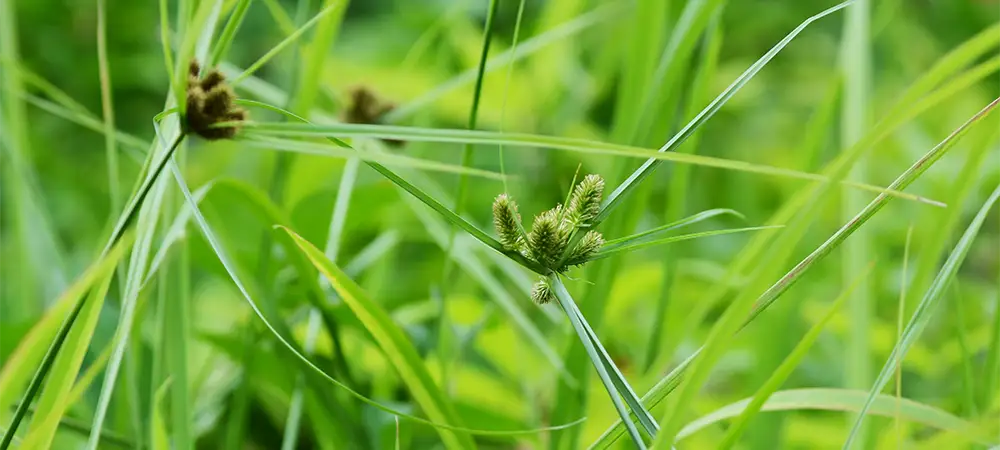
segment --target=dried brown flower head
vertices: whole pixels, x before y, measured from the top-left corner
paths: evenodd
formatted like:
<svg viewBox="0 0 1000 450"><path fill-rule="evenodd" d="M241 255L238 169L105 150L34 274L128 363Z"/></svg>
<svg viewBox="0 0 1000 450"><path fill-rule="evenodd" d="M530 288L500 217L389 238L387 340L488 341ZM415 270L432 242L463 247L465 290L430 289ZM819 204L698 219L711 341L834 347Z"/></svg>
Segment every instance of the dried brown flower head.
<svg viewBox="0 0 1000 450"><path fill-rule="evenodd" d="M233 106L236 96L233 90L225 81L224 75L216 69L209 70L203 77L199 77L200 67L197 61L191 61L189 66L188 85L186 95L186 131L200 136L209 140L230 139L239 131L240 126L236 124L221 126L215 124L246 121L248 114L246 110Z"/></svg>

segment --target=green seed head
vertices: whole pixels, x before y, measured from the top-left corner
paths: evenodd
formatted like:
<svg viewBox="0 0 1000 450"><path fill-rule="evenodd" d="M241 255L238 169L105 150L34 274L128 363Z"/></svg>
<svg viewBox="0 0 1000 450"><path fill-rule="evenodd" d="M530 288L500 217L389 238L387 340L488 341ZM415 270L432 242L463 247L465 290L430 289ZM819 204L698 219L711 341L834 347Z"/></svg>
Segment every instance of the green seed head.
<svg viewBox="0 0 1000 450"><path fill-rule="evenodd" d="M493 206L493 215L494 225L501 242L505 249L513 251L520 251L523 247L524 242L520 228L520 223L521 219L517 209L517 204L506 194L500 194L495 200Z"/></svg>
<svg viewBox="0 0 1000 450"><path fill-rule="evenodd" d="M535 216L531 231L528 235L528 248L531 256L540 264L551 269L559 261L567 244L570 229L560 220L562 209L561 205Z"/></svg>
<svg viewBox="0 0 1000 450"><path fill-rule="evenodd" d="M532 286L531 298L535 304L542 305L548 303L554 299L554 295L550 286L548 278L542 277Z"/></svg>
<svg viewBox="0 0 1000 450"><path fill-rule="evenodd" d="M604 244L604 240L602 234L594 229L585 234L573 251L567 261L569 265L580 265L586 262L587 258L591 256L599 250Z"/></svg>
<svg viewBox="0 0 1000 450"><path fill-rule="evenodd" d="M569 206L569 211L566 217L575 226L587 223L599 214L604 187L604 180L599 175L591 174L585 177L575 188L570 199Z"/></svg>

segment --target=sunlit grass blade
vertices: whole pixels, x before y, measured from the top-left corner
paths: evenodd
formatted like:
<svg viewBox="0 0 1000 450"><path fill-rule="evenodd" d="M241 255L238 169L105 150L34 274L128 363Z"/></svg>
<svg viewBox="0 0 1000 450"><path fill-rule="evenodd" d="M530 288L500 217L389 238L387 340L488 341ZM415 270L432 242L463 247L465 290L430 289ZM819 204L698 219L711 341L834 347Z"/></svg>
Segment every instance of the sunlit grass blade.
<svg viewBox="0 0 1000 450"><path fill-rule="evenodd" d="M624 245L650 238L659 234L672 230L704 221L719 216L729 214L742 219L746 217L737 211L730 209L713 209L700 212L696 214L652 229L624 237L605 241L605 248L615 247L620 245Z"/></svg>
<svg viewBox="0 0 1000 450"><path fill-rule="evenodd" d="M859 283L871 273L874 264L869 264L854 282L842 292L829 307L825 315L811 327L809 331L801 338L793 350L758 390L734 422L729 427L726 434L717 448L721 450L732 448L745 430L749 422L760 411L762 407L789 377L805 357L826 326L843 305L855 292L861 283Z"/></svg>
<svg viewBox="0 0 1000 450"><path fill-rule="evenodd" d="M986 201L961 237L926 293L918 305L916 310L908 322L901 340L894 347L890 356L880 372L862 407L843 448L850 448L874 399L882 390L888 382L894 371L896 365L900 363L910 348L927 325L939 303L939 299L948 287L964 260L987 215L1000 196L1000 186L998 186Z"/></svg>
<svg viewBox="0 0 1000 450"><path fill-rule="evenodd" d="M297 140L248 136L238 141L248 146L268 150L274 150L321 156L347 159L356 158L366 161L378 162L388 166L395 166L412 167L425 170L459 174L498 180L504 178L501 174L490 171L400 155L384 153L379 154L364 152L357 152L348 148L340 147L329 144L319 144Z"/></svg>
<svg viewBox="0 0 1000 450"><path fill-rule="evenodd" d="M487 61L484 70L486 74L525 58L547 47L552 43L574 36L600 23L616 18L624 8L624 2L617 2L600 6L559 26L519 43L516 48L510 49L495 56ZM448 81L391 111L383 119L389 123L396 123L405 119L420 111L447 94L475 82L478 72L477 68L465 71Z"/></svg>
<svg viewBox="0 0 1000 450"><path fill-rule="evenodd" d="M69 407L68 400L94 333L104 300L112 279L114 272L109 271L102 274L97 285L89 291L90 300L84 303L78 316L81 320L76 321L69 331L66 345L52 363L51 372L44 390L40 396L36 408L36 414L32 417L20 448L24 449L49 448L55 435L59 422ZM10 433L17 427L11 427Z"/></svg>
<svg viewBox="0 0 1000 450"><path fill-rule="evenodd" d="M813 265L827 255L853 232L888 203L890 196L880 195L840 229L757 298L756 303L741 324L725 323L725 328L734 332L750 323L806 272ZM904 189L923 174L926 170L947 153L958 140L974 125L981 121L996 108L1000 100L998 98L985 107L953 132L912 165L890 185L890 189ZM690 365L701 357L708 346L708 341L698 352L673 370L653 386L643 397L643 402L647 407L652 408L659 404L666 396L681 384L681 375L688 371ZM592 447L604 448L621 436L623 430L619 424L615 424L600 437ZM725 321L740 320L740 316L724 314L723 319L716 323L716 328ZM714 338L710 335L709 341L729 338L713 333ZM746 308L751 305L731 305L727 312L736 308ZM660 426L666 429L666 424L661 420ZM703 369L702 377L707 376L707 370Z"/></svg>
<svg viewBox="0 0 1000 450"><path fill-rule="evenodd" d="M643 440L631 418L616 388L607 371L606 366L582 323L579 315L572 313L576 309L569 304L574 302L558 275L548 277L555 295L560 304L566 312L569 319L585 348L619 416L623 420L636 448L641 449L646 448Z"/></svg>
<svg viewBox="0 0 1000 450"><path fill-rule="evenodd" d="M0 417L5 423L10 416L9 408L15 405L17 395L23 392L34 370L42 360L46 348L45 343L50 341L55 336L60 325L80 297L86 294L97 281L112 271L127 249L127 245L120 245L104 257L96 261L73 282L46 313L32 328L8 357L0 373ZM12 425L8 429L17 427Z"/></svg>
<svg viewBox="0 0 1000 450"><path fill-rule="evenodd" d="M341 6L337 4L333 4L328 6L300 27L293 33L280 42L249 66L239 75L232 79L230 83L233 86L237 86L242 80L251 75L275 56L287 47L295 42L307 31L319 22L324 16L333 12Z"/></svg>
<svg viewBox="0 0 1000 450"><path fill-rule="evenodd" d="M325 275L341 298L361 321L374 338L411 391L415 399L431 419L439 422L457 425L461 423L449 401L434 383L415 348L403 332L379 304L374 302L344 273L332 263L317 249L296 234L288 232L321 273ZM448 448L469 448L475 447L469 435L462 433L439 430L442 438Z"/></svg>
<svg viewBox="0 0 1000 450"><path fill-rule="evenodd" d="M866 393L860 390L854 390L823 388L806 388L777 391L761 406L761 411L790 411L815 410L855 412L859 411L865 401ZM942 430L959 431L976 442L984 444L995 444L997 439L982 432L981 428L941 409L904 398L899 406L900 415L906 420ZM746 408L752 399L746 399L725 406L686 425L678 435L682 439L721 421L739 416ZM897 413L897 399L889 395L878 395L872 405L871 413L883 417L891 417Z"/></svg>
<svg viewBox="0 0 1000 450"><path fill-rule="evenodd" d="M631 243L624 242L613 245L608 245L582 261L573 260L569 260L570 264L575 264L609 257L619 253L626 253L646 248L677 242L708 237L754 231L781 228L784 226L776 225L772 226L749 227L732 229L717 230L688 234L657 239L645 242Z"/></svg>
<svg viewBox="0 0 1000 450"><path fill-rule="evenodd" d="M151 450L170 450L170 445L169 438L165 422L162 415L163 404L163 400L170 385L170 378L155 391L151 408L153 413L150 418L151 425L150 446Z"/></svg>
<svg viewBox="0 0 1000 450"><path fill-rule="evenodd" d="M688 377L681 385L681 392L677 395L675 405L688 405L687 401L692 398L704 382L728 341L730 336L741 328L741 324L752 320L771 304L817 262L825 257L886 205L891 197L879 195L862 210L798 264L757 298L755 305L748 304L746 300L753 301L753 296L744 296L730 306L713 327L702 353L696 361ZM968 129L988 115L1000 102L1000 97L985 107L917 161L890 185L890 189L904 189L921 175L947 152ZM679 409L669 410L669 415L661 423L663 430L659 437L665 439L663 446L670 444L682 418ZM749 317L744 316L749 312Z"/></svg>
<svg viewBox="0 0 1000 450"><path fill-rule="evenodd" d="M564 308L568 306L572 310L566 310L566 313L575 315L582 326L601 360L615 387L648 436L654 437L659 428L649 411L645 409L637 395L627 381L625 377L610 356L582 313L576 305L574 300L570 302L561 302Z"/></svg>
<svg viewBox="0 0 1000 450"><path fill-rule="evenodd" d="M516 133L503 133L474 130L441 129L361 124L330 124L314 125L306 123L294 123L253 122L244 124L249 135L262 135L339 138L360 137L446 143L470 143L533 147L621 157L647 158L664 161L796 179L829 182L832 178L822 175L740 161L692 154L671 152L659 152L639 147L562 137ZM848 181L841 181L845 186L877 193L888 193L898 197L943 207L940 202L906 193L891 191L873 185Z"/></svg>
<svg viewBox="0 0 1000 450"><path fill-rule="evenodd" d="M403 189L440 214L450 223L467 232L478 240L521 265L540 274L544 274L546 270L533 261L525 257L518 252L505 249L501 243L429 195L421 189L404 179L389 169L382 165L374 162L366 161L367 165L396 185ZM270 109L301 122L308 127L317 127L307 120L293 113L271 105ZM336 137L327 137L327 139L339 146L347 148L354 148ZM294 124L275 124L279 125L296 125ZM356 149L360 153L364 152Z"/></svg>
<svg viewBox="0 0 1000 450"><path fill-rule="evenodd" d="M236 5L219 36L215 43L207 64L208 66L213 67L218 64L227 53L235 37L235 35L243 21L248 10L251 2L250 0L237 0Z"/></svg>
<svg viewBox="0 0 1000 450"><path fill-rule="evenodd" d="M469 434L502 436L521 435L568 428L580 424L584 419L565 424L528 430L482 430L460 427L421 418L398 410L372 400L332 377L299 352L289 340L279 332L277 328L267 317L249 293L235 270L234 266L194 201L190 191L175 164L171 164L171 170L189 206L191 206L193 216L203 235L208 242L212 250L243 297L270 334L306 369L329 383L342 389L356 399L381 411L440 429ZM294 233L289 232L289 236L294 238Z"/></svg>
<svg viewBox="0 0 1000 450"><path fill-rule="evenodd" d="M119 192L120 176L111 88L111 83L107 53L106 34L105 0L97 0L97 44L99 73L100 77L102 112L104 124L105 146L108 174L109 195L111 208L116 211L120 209L121 196Z"/></svg>
<svg viewBox="0 0 1000 450"><path fill-rule="evenodd" d="M810 24L851 4L854 0L849 0L828 9L807 19L743 73L700 113L657 151L661 153L672 151L679 146L699 128L705 123L734 95L747 83L779 52L793 39ZM604 200L601 211L593 221L591 225L595 227L606 219L614 208L621 202L625 195L633 189L647 176L654 170L661 160L650 158L637 169L610 194Z"/></svg>

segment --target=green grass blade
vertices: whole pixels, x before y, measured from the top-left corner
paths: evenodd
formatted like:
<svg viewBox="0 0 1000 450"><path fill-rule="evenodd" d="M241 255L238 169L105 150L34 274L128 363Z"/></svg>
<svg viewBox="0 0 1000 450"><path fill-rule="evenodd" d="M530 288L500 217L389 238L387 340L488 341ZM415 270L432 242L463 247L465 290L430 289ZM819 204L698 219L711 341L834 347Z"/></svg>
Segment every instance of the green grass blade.
<svg viewBox="0 0 1000 450"><path fill-rule="evenodd" d="M120 209L121 196L119 192L120 178L113 105L112 101L111 82L108 64L106 34L105 0L97 0L97 40L98 62L100 79L102 111L104 122L105 147L106 153L110 202L112 210L116 211Z"/></svg>
<svg viewBox="0 0 1000 450"><path fill-rule="evenodd" d="M79 298L86 294L95 283L107 273L112 271L125 252L126 246L120 245L104 257L96 261L81 274L68 288L22 340L8 358L0 371L0 417L5 423L10 416L8 408L15 405L16 399L15 395L23 391L28 383L33 369L42 361L45 348L44 343L50 341L57 333L60 323L71 310ZM11 425L8 429L17 428Z"/></svg>
<svg viewBox="0 0 1000 450"><path fill-rule="evenodd" d="M773 226L750 227L731 229L717 230L681 235L658 239L646 242L632 243L624 243L605 247L595 253L583 262L590 261L606 258L619 253L626 253L646 248L677 242L707 237L770 229L781 228L784 226L777 225ZM570 263L576 264L576 260L570 260Z"/></svg>
<svg viewBox="0 0 1000 450"><path fill-rule="evenodd" d="M830 8L807 19L743 73L700 113L657 151L661 153L672 151L679 146L699 128L705 123L734 95L760 71L765 65L793 39L810 24L851 4L854 0L849 0ZM661 163L659 159L650 158L637 169L624 181L604 200L601 211L594 220L592 226L596 226L607 218L612 210L621 202L625 195L633 189Z"/></svg>
<svg viewBox="0 0 1000 450"><path fill-rule="evenodd" d="M150 448L153 450L170 450L170 445L165 422L162 416L163 400L170 385L169 379L156 390L152 404L152 409L153 413L150 418L152 431Z"/></svg>
<svg viewBox="0 0 1000 450"><path fill-rule="evenodd" d="M825 257L854 231L881 209L891 198L885 195L880 195L840 229L757 298L756 303L741 325L726 322L726 328L736 331L752 321L782 294L814 264ZM974 125L978 123L994 110L1000 101L998 98L990 103L917 161L890 185L890 189L904 189L923 174L929 167L947 153L956 142ZM696 359L693 355L688 361L673 370L656 384L643 398L647 407L652 408L658 404L681 383L681 375L688 370L688 365ZM620 436L622 431L619 425L615 424L598 439L594 446L602 447L608 445ZM726 321L739 320L739 316L724 314L723 319L716 323L717 328ZM727 309L727 313L737 307L746 307L750 305L735 305ZM697 354L703 356L707 343ZM666 428L665 421L660 421L661 427ZM703 369L702 377L707 376L707 370ZM716 334L714 339L721 339Z"/></svg>
<svg viewBox="0 0 1000 450"><path fill-rule="evenodd" d="M319 22L325 16L337 10L339 6L337 3L326 7L319 13L293 32L293 33L280 42L267 52L240 74L231 80L230 85L236 86L247 77L251 75L277 55L279 53L290 45L294 43L307 31Z"/></svg>
<svg viewBox="0 0 1000 450"><path fill-rule="evenodd" d="M677 398L676 405L688 405L687 401L698 391L721 352L728 338L742 326L738 324L752 320L772 303L818 261L824 258L850 235L885 206L889 200L888 196L880 195L815 250L763 293L757 300L746 320L741 320L751 306L744 301L735 303L728 308L722 319L715 324L704 347L706 349L695 363L691 374L682 384L682 389ZM1000 103L1000 97L988 105L921 158L902 174L890 185L890 189L904 189L944 155L971 126L979 122ZM670 411L670 417L661 422L664 431L660 436L668 445L673 439L673 434L679 425L681 417L675 408ZM750 295L742 298L753 300Z"/></svg>
<svg viewBox="0 0 1000 450"><path fill-rule="evenodd" d="M361 124L330 124L318 125L291 123L254 122L245 124L248 136L259 135L342 138L355 137L448 143L469 143L533 147L621 157L643 158L753 173L814 181L829 182L832 178L822 175L728 159L674 152L664 153L638 147L571 138L517 133L505 133L471 130L439 129ZM876 193L889 192L895 196L943 207L940 202L901 192L888 191L883 188L863 183L840 181L846 186Z"/></svg>
<svg viewBox="0 0 1000 450"><path fill-rule="evenodd" d="M476 128L486 66L493 34L494 19L499 5L499 0L490 0L489 8L485 24L483 44L477 69L472 101L468 118L467 129L472 130ZM460 215L464 206L468 179L464 176L460 176L456 190L455 201L455 212ZM470 142L464 146L460 166L467 169L471 164L473 146Z"/></svg>
<svg viewBox="0 0 1000 450"><path fill-rule="evenodd" d="M90 113L85 111L81 112L70 108L65 105L59 105L38 97L29 95L25 97L26 101L45 111L96 132L101 133L105 132L102 122L90 115ZM126 150L129 157L137 162L142 163L145 157L145 152L149 147L149 143L133 135L118 131L114 131L116 135L115 139L122 144L122 148Z"/></svg>
<svg viewBox="0 0 1000 450"><path fill-rule="evenodd" d="M845 146L854 145L864 137L866 129L870 126L869 87L871 83L871 59L869 21L871 2L867 0L857 0L856 4L845 13L840 63L843 76L843 90L840 126L840 142ZM871 372L869 334L873 306L870 286L865 282L850 300L849 313L852 326L847 341L844 368L844 388L862 389L868 385ZM841 264L841 271L844 284L857 277L870 258L870 238L867 229L858 229L851 241L845 242ZM845 192L841 202L842 218L848 221L865 203L865 197L856 192ZM870 174L866 158L859 158L845 178L861 180Z"/></svg>
<svg viewBox="0 0 1000 450"><path fill-rule="evenodd" d="M672 230L700 222L719 216L729 214L742 219L746 217L737 211L730 209L719 209L707 210L688 217L645 231L621 238L605 241L605 248L628 244Z"/></svg>
<svg viewBox="0 0 1000 450"><path fill-rule="evenodd" d="M250 5L251 0L237 0L236 5L227 22L215 43L207 65L212 68L222 61L223 56L227 54L237 32L245 17Z"/></svg>
<svg viewBox="0 0 1000 450"><path fill-rule="evenodd" d="M274 337L294 358L302 366L331 384L339 387L358 400L384 412L440 429L470 434L481 435L507 436L533 434L538 432L564 429L579 425L584 419L565 424L528 430L481 430L454 426L417 417L389 407L368 398L354 390L349 386L333 378L300 353L266 316L250 295L237 273L229 258L202 214L175 164L171 164L171 169L199 227L212 249L227 273L255 314ZM298 236L288 232L290 237Z"/></svg>
<svg viewBox="0 0 1000 450"><path fill-rule="evenodd" d="M896 412L898 405L901 416L907 420L942 430L959 431L977 442L984 444L996 443L997 439L989 436L977 426L943 410L907 399L903 399L900 405L893 396L878 394L871 409L872 414L891 418ZM859 411L865 401L866 392L858 390L853 390L822 388L806 388L779 391L774 393L762 407L761 411L785 411L816 410L854 412ZM752 399L744 399L721 408L688 424L679 434L679 438L685 438L711 425L730 418L737 417L747 406Z"/></svg>
<svg viewBox="0 0 1000 450"><path fill-rule="evenodd" d="M69 331L66 344L51 366L52 373L47 382L44 390L38 400L35 413L29 423L28 430L20 447L25 450L49 448L55 435L59 422L70 406L69 399L74 384L93 336L104 300L114 274L112 270L102 274L96 287L89 292L90 300L84 303L78 316L81 320L75 322Z"/></svg>
<svg viewBox="0 0 1000 450"><path fill-rule="evenodd" d="M625 377L618 368L581 312L574 302L561 303L564 307L568 306L572 310L566 310L567 314L572 314L576 316L578 321L582 326L601 360L617 391L624 399L630 410L634 414L648 436L655 436L659 428L649 411L645 409L637 395L627 381Z"/></svg>
<svg viewBox="0 0 1000 450"><path fill-rule="evenodd" d="M890 356L880 372L862 407L843 448L850 448L863 422L866 414L875 398L887 384L894 371L895 366L901 362L907 352L927 325L931 318L940 298L956 274L971 246L988 213L1000 196L1000 186L998 186L983 205L958 242L930 287L918 305L916 311L908 322L902 338L894 347Z"/></svg>
<svg viewBox="0 0 1000 450"><path fill-rule="evenodd" d="M616 388L607 371L603 360L595 348L593 340L591 339L581 321L580 316L574 313L575 308L571 304L573 300L560 279L557 275L549 277L556 297L565 311L579 338L583 344L602 382L610 397L619 416L623 420L636 448L641 449L646 448L639 431L629 417L629 413L622 401Z"/></svg>
<svg viewBox="0 0 1000 450"><path fill-rule="evenodd" d="M484 73L489 73L525 58L545 48L555 42L572 37L600 23L616 18L623 9L624 2L617 2L604 5L552 29L524 41L517 46L489 59L485 66ZM383 119L388 123L397 123L410 117L417 112L422 110L445 95L475 82L478 72L477 68L468 70L411 101L402 105L387 114Z"/></svg>
<svg viewBox="0 0 1000 450"><path fill-rule="evenodd" d="M860 282L870 274L874 264L868 264L868 266L854 282L842 292L828 309L826 314L801 338L793 350L757 391L735 421L729 427L718 449L725 450L732 448L745 430L748 423L759 412L761 408L789 377L805 357L826 326L843 305L856 291L861 284Z"/></svg>
<svg viewBox="0 0 1000 450"><path fill-rule="evenodd" d="M501 174L486 170L444 163L401 155L389 154L362 153L329 144L320 144L288 139L256 137L250 136L239 141L248 146L268 150L272 150L346 159L359 158L365 161L377 162L389 166L412 167L425 170L466 175L496 180L504 179Z"/></svg>
<svg viewBox="0 0 1000 450"><path fill-rule="evenodd" d="M366 327L409 388L416 400L433 421L450 424L461 424L449 401L433 382L418 353L404 333L392 320L382 307L373 301L344 273L332 263L317 249L296 234L289 232L292 237L317 268L330 282L339 295ZM444 430L438 430L448 448L473 448L475 445L468 434Z"/></svg>

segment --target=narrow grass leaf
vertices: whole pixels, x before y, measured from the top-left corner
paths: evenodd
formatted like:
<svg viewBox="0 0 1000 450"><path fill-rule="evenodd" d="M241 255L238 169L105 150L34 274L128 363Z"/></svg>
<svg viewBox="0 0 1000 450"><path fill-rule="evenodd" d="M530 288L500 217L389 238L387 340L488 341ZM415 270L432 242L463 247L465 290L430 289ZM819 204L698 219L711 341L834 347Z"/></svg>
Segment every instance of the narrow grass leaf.
<svg viewBox="0 0 1000 450"><path fill-rule="evenodd" d="M628 244L652 237L661 233L697 223L719 216L729 214L737 217L741 219L745 219L744 215L732 209L713 209L704 211L688 217L645 231L621 238L606 241L605 248Z"/></svg>
<svg viewBox="0 0 1000 450"><path fill-rule="evenodd" d="M287 47L295 42L307 31L315 25L326 15L336 10L340 5L334 4L328 6L300 27L294 32L276 45L248 67L244 72L234 78L229 84L235 87L240 84L242 80L251 75L275 56Z"/></svg>
<svg viewBox="0 0 1000 450"><path fill-rule="evenodd" d="M803 180L829 182L831 178L823 175L735 160L686 153L660 152L639 147L572 138L518 133L503 133L475 130L442 129L360 124L328 124L318 125L294 123L252 122L243 124L251 135L263 135L337 138L360 137L446 143L469 143L532 147L622 157L647 158L664 161ZM945 206L939 202L902 192L889 191L884 188L864 183L848 181L839 181L846 186L874 193L889 193L894 196L937 206Z"/></svg>
<svg viewBox="0 0 1000 450"><path fill-rule="evenodd" d="M250 6L251 0L237 0L236 5L227 22L215 43L207 65L212 68L217 65L228 51L235 37L235 35L243 21Z"/></svg>
<svg viewBox="0 0 1000 450"><path fill-rule="evenodd" d="M163 405L163 400L170 385L169 379L155 391L152 407L152 414L150 418L150 427L152 431L150 437L150 448L153 450L170 450L170 444L166 425L162 415Z"/></svg>
<svg viewBox="0 0 1000 450"><path fill-rule="evenodd" d="M269 320L249 293L237 273L229 258L202 214L175 164L171 164L171 169L184 196L202 233L227 273L255 314L279 343L289 351L296 361L315 374L330 383L342 389L360 401L384 412L439 429L477 435L509 436L534 434L543 431L566 429L582 423L585 419L580 419L566 424L527 430L482 430L460 427L432 421L408 414L384 405L368 398L332 377L313 363L295 348L287 338L280 333L275 325ZM289 232L289 236L294 238L293 233Z"/></svg>
<svg viewBox="0 0 1000 450"><path fill-rule="evenodd" d="M24 450L49 448L55 435L59 422L69 407L69 396L94 333L104 300L114 274L113 270L104 273L96 287L89 292L90 299L84 304L79 316L81 320L75 322L69 332L67 343L55 360L52 366L52 372L38 401L35 414L32 418L20 449Z"/></svg>
<svg viewBox="0 0 1000 450"><path fill-rule="evenodd" d="M810 24L851 4L854 0L850 0L832 7L807 19L746 70L700 113L657 151L661 153L672 151L679 146L714 115L719 109L747 83L776 55L793 39ZM658 166L661 160L650 158L637 169L610 194L604 201L601 211L591 225L595 227L607 218L612 210L621 202L624 196L633 189Z"/></svg>
<svg viewBox="0 0 1000 450"><path fill-rule="evenodd" d="M900 363L910 348L930 321L942 295L956 275L990 210L1000 196L1000 186L998 186L983 205L964 233L944 264L931 286L917 306L916 310L908 322L901 339L894 347L887 361L880 372L862 407L843 448L850 448L864 420L865 415L870 408L875 398L882 390L888 382L894 371L896 365Z"/></svg>
<svg viewBox="0 0 1000 450"><path fill-rule="evenodd" d="M45 343L51 341L65 318L79 298L86 294L96 282L114 269L128 247L124 244L116 247L103 258L98 259L79 276L56 301L53 305L25 336L5 362L0 374L0 416L5 422L10 415L9 408L15 405L16 395L22 392L32 375L33 371L43 359L46 348Z"/></svg>
<svg viewBox="0 0 1000 450"><path fill-rule="evenodd" d="M623 420L636 448L641 449L647 448L632 419L607 371L606 366L600 355L595 348L594 342L590 337L581 321L581 317L573 312L575 309L571 304L573 300L557 274L549 277L554 293L560 304L566 312L569 319L585 348L619 416Z"/></svg>
<svg viewBox="0 0 1000 450"><path fill-rule="evenodd" d="M765 226L718 230L687 234L652 240L647 242L631 243L621 243L614 245L610 245L603 248L585 259L584 262L606 258L619 253L626 253L651 247L689 240L716 236L779 228L784 227L780 225L773 226ZM576 262L571 260L572 264Z"/></svg>
<svg viewBox="0 0 1000 450"><path fill-rule="evenodd" d="M734 422L729 427L726 434L717 448L721 450L726 450L733 447L746 428L751 419L760 411L762 407L789 377L805 357L826 326L839 310L842 305L854 294L861 283L859 283L871 273L874 264L869 264L854 282L846 289L838 297L828 309L827 313L816 323L808 331L781 364L758 390Z"/></svg>
<svg viewBox="0 0 1000 450"><path fill-rule="evenodd" d="M761 411L803 411L814 410L856 412L861 410L867 395L864 391L832 388L805 388L779 391L774 393L761 407ZM872 414L884 417L891 417L896 414L898 404L901 416L906 420L942 430L959 431L971 437L977 442L989 445L998 441L984 433L975 425L936 407L906 399L899 404L894 396L880 395L876 396L871 409ZM678 435L679 439L689 437L698 431L727 419L739 416L753 399L748 398L725 406L686 425Z"/></svg>
<svg viewBox="0 0 1000 450"><path fill-rule="evenodd" d="M365 152L357 152L350 149L328 144L320 144L288 139L257 137L248 135L238 141L250 147L272 150L283 151L320 156L341 158L345 159L356 158L366 161L378 162L388 166L412 167L424 170L467 175L489 179L499 180L504 177L496 172L400 155L390 154L377 154Z"/></svg>

